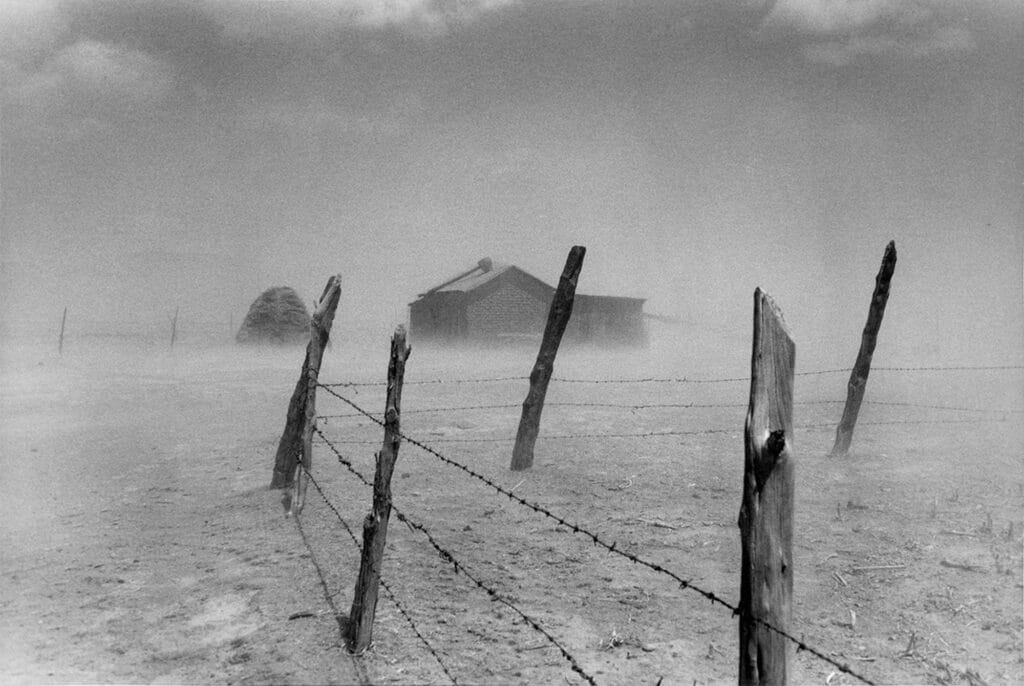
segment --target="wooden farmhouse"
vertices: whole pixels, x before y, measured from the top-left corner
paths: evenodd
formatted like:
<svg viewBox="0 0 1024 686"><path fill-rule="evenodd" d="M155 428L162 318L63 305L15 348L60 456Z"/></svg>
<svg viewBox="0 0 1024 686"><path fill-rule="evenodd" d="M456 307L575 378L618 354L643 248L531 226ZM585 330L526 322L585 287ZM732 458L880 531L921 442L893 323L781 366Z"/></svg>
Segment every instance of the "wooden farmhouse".
<svg viewBox="0 0 1024 686"><path fill-rule="evenodd" d="M418 340L494 342L536 341L542 336L555 288L513 265L499 263L485 257L474 267L421 294L410 305L410 336ZM646 342L642 298L584 295L577 292L571 317L564 339L585 342L638 345Z"/></svg>

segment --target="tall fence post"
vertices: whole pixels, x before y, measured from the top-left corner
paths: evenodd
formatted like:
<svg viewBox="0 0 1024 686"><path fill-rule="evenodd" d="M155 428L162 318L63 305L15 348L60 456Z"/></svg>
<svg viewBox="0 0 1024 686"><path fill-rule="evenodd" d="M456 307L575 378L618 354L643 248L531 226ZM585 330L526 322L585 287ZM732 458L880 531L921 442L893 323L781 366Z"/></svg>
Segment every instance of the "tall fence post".
<svg viewBox="0 0 1024 686"><path fill-rule="evenodd" d="M754 320L750 399L745 425L745 452L743 498L738 520L742 550L739 614L739 685L786 684L790 647L782 636L766 627L765 623L785 631L790 619L793 580L792 555L794 489L794 458L792 452L792 414L795 347L778 307L770 297L759 288L754 293Z"/></svg>
<svg viewBox="0 0 1024 686"><path fill-rule="evenodd" d="M836 431L836 435L831 455L841 457L847 454L852 441L853 432L864 396L871 363L889 294L891 279L893 275L897 258L894 240L890 241L886 247L876 281L868 316L863 332L859 352L848 382L848 394L842 417Z"/></svg>
<svg viewBox="0 0 1024 686"><path fill-rule="evenodd" d="M283 489L294 485L298 459L301 453L308 469L310 465L309 451L303 454L304 433L307 426L311 437L312 428L308 427L310 419L307 405L311 394L315 400L315 391L324 345L328 340L341 293L341 275L336 275L329 278L311 320L310 337L301 372L289 404L285 428L279 441L270 488ZM315 422L315 405L312 416Z"/></svg>
<svg viewBox="0 0 1024 686"><path fill-rule="evenodd" d="M406 346L406 332L404 326L399 325L392 338L388 374L387 394L384 424L384 437L381 452L377 452L372 511L364 520L361 563L349 618L347 641L349 650L354 653L362 652L370 645L388 525L391 511L391 489L390 484L401 440L400 429L400 407L405 365L412 348Z"/></svg>
<svg viewBox="0 0 1024 686"><path fill-rule="evenodd" d="M586 250L584 246L573 246L569 252L565 266L551 304L539 352L533 369L530 375L530 388L524 402L511 462L511 470L518 471L530 468L533 464L535 443L539 432L540 419L548 385L553 372L555 358L563 335L572 312L576 287Z"/></svg>
<svg viewBox="0 0 1024 686"><path fill-rule="evenodd" d="M59 355L62 355L63 344L64 340L66 319L67 313L67 306L64 306L60 329L58 351Z"/></svg>

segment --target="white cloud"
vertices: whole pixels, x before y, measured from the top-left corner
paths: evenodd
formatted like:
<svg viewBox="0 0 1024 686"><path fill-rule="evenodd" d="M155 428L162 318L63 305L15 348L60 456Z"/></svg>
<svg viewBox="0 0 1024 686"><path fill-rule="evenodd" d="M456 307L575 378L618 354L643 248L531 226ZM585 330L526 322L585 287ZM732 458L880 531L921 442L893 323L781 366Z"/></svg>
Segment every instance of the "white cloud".
<svg viewBox="0 0 1024 686"><path fill-rule="evenodd" d="M785 29L805 34L820 35L845 34L871 26L893 12L898 3L893 0L779 0L765 20L765 29ZM913 0L908 0L908 4L913 4Z"/></svg>
<svg viewBox="0 0 1024 686"><path fill-rule="evenodd" d="M917 60L967 53L977 48L977 42L965 17L976 11L992 11L1000 8L994 3L991 8L983 5L984 1L953 3L948 0L780 0L763 22L760 34L765 39L796 39L802 44L801 51L809 61L829 66L842 67L864 59L879 59Z"/></svg>
<svg viewBox="0 0 1024 686"><path fill-rule="evenodd" d="M80 41L58 51L35 68L12 60L0 60L0 72L6 124L15 130L44 137L63 135L77 138L106 128L106 117L160 104L175 85L175 71L159 59L140 51L94 41Z"/></svg>
<svg viewBox="0 0 1024 686"><path fill-rule="evenodd" d="M824 41L808 43L803 48L803 53L808 60L816 63L837 67L847 66L864 57L914 59L922 59L934 56L970 52L976 48L974 40L969 32L964 29L955 27L944 27L924 36L897 38L885 35L855 35L839 40Z"/></svg>
<svg viewBox="0 0 1024 686"><path fill-rule="evenodd" d="M374 28L394 27L420 34L441 34L458 25L471 22L492 11L517 3L520 0L316 0L274 1L234 0L207 4L203 9L231 37L244 40L292 40L305 37L313 40L339 27Z"/></svg>
<svg viewBox="0 0 1024 686"><path fill-rule="evenodd" d="M119 107L135 104L149 104L159 102L174 85L174 71L160 60L145 53L93 41L81 41L61 50L35 70L26 68L9 61L4 61L4 94L15 104L30 108L46 107L51 108L76 97L87 96L101 99Z"/></svg>
<svg viewBox="0 0 1024 686"><path fill-rule="evenodd" d="M160 60L143 52L93 41L80 41L60 52L49 65L50 69L62 75L68 85L83 92L111 99L127 99L135 103L146 104L158 102L174 85L173 70Z"/></svg>
<svg viewBox="0 0 1024 686"><path fill-rule="evenodd" d="M0 0L0 54L4 59L23 63L37 58L50 52L67 32L68 28L66 19L57 0Z"/></svg>

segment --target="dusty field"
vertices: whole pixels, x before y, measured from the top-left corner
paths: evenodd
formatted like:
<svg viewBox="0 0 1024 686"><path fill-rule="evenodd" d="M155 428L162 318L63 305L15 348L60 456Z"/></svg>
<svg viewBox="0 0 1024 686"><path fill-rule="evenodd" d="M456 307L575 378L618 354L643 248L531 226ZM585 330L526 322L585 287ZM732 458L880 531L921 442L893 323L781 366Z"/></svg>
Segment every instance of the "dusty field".
<svg viewBox="0 0 1024 686"><path fill-rule="evenodd" d="M315 489L300 521L284 518L280 493L267 491L274 450L301 361L300 351L257 352L182 346L175 349L73 346L63 356L6 349L2 373L0 672L5 683L71 682L448 683L449 678L387 597L380 602L373 650L356 660L341 648L340 626L351 602L359 550ZM1024 528L1020 370L980 372L875 372L869 384L868 400L913 405L866 404L849 460L826 459L841 404L845 392L845 374L798 378L795 445L798 492L794 634L879 683L1022 684L1022 532ZM738 512L746 383L552 384L533 470L512 474L507 466L526 382L412 383L440 379L526 376L533 351L491 356L415 348L408 369L402 429L502 486L735 603L739 573ZM613 555L407 443L401 450L393 486L396 507L426 528L468 571L536 620L601 684L703 684L735 681L736 625L729 612L662 576ZM412 621L459 683L581 683L564 658L537 632L454 570L417 532L393 520L384 576ZM737 349L708 360L711 347L688 362L646 354L564 351L555 376L573 378L744 377L747 352ZM320 443L313 472L340 516L358 533L371 494ZM367 479L382 434L365 417L325 418L323 432ZM340 381L381 381L386 367L386 340L367 353L340 343L330 352L321 378ZM796 683L857 683L803 651L793 659ZM383 403L381 387L363 386L338 390L375 413ZM322 393L318 409L325 415L351 414L352 409ZM917 405L1013 409L1013 413L955 411ZM798 343L798 372L826 368L801 361ZM662 434L595 438L579 434Z"/></svg>

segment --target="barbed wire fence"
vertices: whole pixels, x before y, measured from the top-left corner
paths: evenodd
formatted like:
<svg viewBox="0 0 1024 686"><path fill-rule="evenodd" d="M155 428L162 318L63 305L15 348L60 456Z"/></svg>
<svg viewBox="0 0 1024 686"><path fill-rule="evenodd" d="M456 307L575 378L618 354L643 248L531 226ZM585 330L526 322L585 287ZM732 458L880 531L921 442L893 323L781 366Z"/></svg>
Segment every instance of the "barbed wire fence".
<svg viewBox="0 0 1024 686"><path fill-rule="evenodd" d="M622 550L585 526L536 503L519 496L463 463L444 454L427 443L401 432L400 439L493 490L497 494L586 538L609 553L671 579L680 589L697 593L713 604L728 610L735 616L739 611L736 605L697 585L690 579L656 562ZM422 535L442 560L493 600L509 609L556 648L575 673L592 685L597 682L581 665L581 661L538 622L474 573L425 526L390 504L395 516L411 530ZM367 411L338 390L385 386L385 382L341 382L316 385L351 408L352 412L318 415L315 430L319 444L326 446L336 457L339 464L365 485L372 487L372 482L360 473L337 446L346 444L370 444L378 441L327 437L321 427L336 419L361 418L384 427L383 415ZM862 421L859 425L878 426L908 424L977 424L987 422L1004 422L1024 414L1024 410L1014 408L994 409L902 401L865 401L865 404L970 413L975 416L969 419L903 419ZM583 408L626 411L668 409L738 409L747 407L747 403L723 403L675 402L659 403L551 402L548 407ZM652 437L740 434L739 427L701 430L663 430L639 432L593 432L542 434L541 439L621 438L636 439ZM749 381L749 377L706 378L656 377L610 379L556 378L552 381L568 384L722 384ZM755 617L757 623L793 644L798 652L803 651L861 682L871 684L875 682L811 643ZM451 683L458 683L438 651L428 641L378 571L374 570L386 592L419 640L438 663ZM877 367L873 370L906 373L922 372L1022 370L1023 365L995 365L991 366L965 366ZM518 403L481 403L402 410L402 414L447 413L520 408ZM527 380L526 376L497 376L493 377L410 380L405 385L452 385L496 383ZM305 471L315 488L356 545L360 545L356 536L310 472ZM510 443L514 438L440 438L431 438L431 443ZM817 376L849 372L849 368L796 372L796 376ZM840 405L844 400L818 399L794 403L801 405ZM805 430L835 428L835 422L806 424L794 428Z"/></svg>
<svg viewBox="0 0 1024 686"><path fill-rule="evenodd" d="M442 547L426 527L406 515L392 501L391 508L396 518L412 530L422 534L439 555L440 559L451 565L457 574L461 573L478 588L486 593L490 599L499 603L510 609L555 647L570 664L571 668L589 683L596 684L594 678L583 670L574 656L534 619L497 591L469 571L467 565L459 561L451 551ZM373 487L373 483L357 470L349 459L345 458L333 443L318 429L314 429L323 442L335 455L339 463L366 486Z"/></svg>
<svg viewBox="0 0 1024 686"><path fill-rule="evenodd" d="M392 590L390 586L380 574L380 570L375 568L373 572L382 588L400 615L404 618L419 641L438 664L443 672L454 685L458 683L456 679L439 653L425 637L408 611ZM300 456L298 460L299 467L310 481L326 506L335 516L358 551L362 549L362 543L338 509L331 501L311 472L302 461ZM364 484L372 488L373 484L356 471L350 468L351 472L357 476Z"/></svg>

